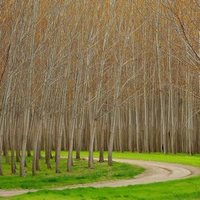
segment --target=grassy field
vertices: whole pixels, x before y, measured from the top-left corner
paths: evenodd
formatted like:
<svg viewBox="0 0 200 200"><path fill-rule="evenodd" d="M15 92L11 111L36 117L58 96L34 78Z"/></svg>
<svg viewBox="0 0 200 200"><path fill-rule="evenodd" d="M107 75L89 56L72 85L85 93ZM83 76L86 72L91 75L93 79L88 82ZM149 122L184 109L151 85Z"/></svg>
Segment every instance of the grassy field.
<svg viewBox="0 0 200 200"><path fill-rule="evenodd" d="M113 158L131 159L142 160L155 161L164 162L177 163L182 164L195 166L200 167L200 154L198 154L191 156L187 154L180 153L173 155L175 154L168 154L164 155L163 153L139 153L133 152L135 153L126 152L122 153L118 152L113 152ZM86 152L82 152L81 155L83 157L87 157L88 155L88 153ZM95 151L94 156L97 157L98 157L99 153ZM62 156L66 156L67 155L65 152L61 152ZM107 152L105 152L105 158L107 158Z"/></svg>
<svg viewBox="0 0 200 200"><path fill-rule="evenodd" d="M47 190L34 193L24 194L26 195L21 195L11 198L17 200L17 199L30 200L34 199L39 200L52 200L57 199L62 200L66 199L73 200L113 200L117 199L122 200L124 199L129 200L187 200L200 199L200 193L198 188L200 181L199 182L200 177L196 178L191 178L187 180L177 181L172 181L164 183L157 183L145 185L130 186L126 187L114 188L83 188L67 190L59 191L49 191Z"/></svg>
<svg viewBox="0 0 200 200"><path fill-rule="evenodd" d="M45 190L34 193L30 193L9 198L5 199L36 199L40 200L45 199L51 200L56 198L60 200L64 199L75 200L93 200L91 199L100 200L112 200L116 199L139 200L187 200L200 199L200 176L196 177L180 180L149 184L115 188L88 188L68 189L60 191L55 191ZM169 162L185 164L196 166L200 166L200 155L190 156L186 154L181 154L171 155L173 154L164 155L160 153L143 154L133 153L113 153L114 158L140 159L145 160L151 160L165 162ZM88 154L86 152L82 152L82 156L86 156ZM62 152L63 157L66 152ZM98 156L98 153L95 153L95 156Z"/></svg>
<svg viewBox="0 0 200 200"><path fill-rule="evenodd" d="M10 165L3 165L4 172L4 176L0 176L0 189L44 189L60 187L70 185L88 183L102 181L132 178L136 175L141 173L145 170L140 167L122 163L114 163L114 167L108 167L106 162L102 163L95 161L94 165L94 169L87 169L87 160L81 159L80 161L74 160L74 165L71 172L66 172L66 159L61 159L61 173L57 174L55 172L55 163L52 158L52 169L46 169L44 158L40 161L41 171L38 171L36 176L31 176L31 158L27 158L27 163L28 167L26 169L26 176L21 178L18 174L14 175L10 174ZM18 163L17 169L19 169L19 163Z"/></svg>

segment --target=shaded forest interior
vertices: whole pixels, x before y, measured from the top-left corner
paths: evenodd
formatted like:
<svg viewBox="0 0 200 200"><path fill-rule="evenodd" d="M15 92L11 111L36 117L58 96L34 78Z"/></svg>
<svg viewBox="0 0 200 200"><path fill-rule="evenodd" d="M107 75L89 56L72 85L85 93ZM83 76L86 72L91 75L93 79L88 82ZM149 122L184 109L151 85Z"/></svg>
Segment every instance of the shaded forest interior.
<svg viewBox="0 0 200 200"><path fill-rule="evenodd" d="M80 159L80 150L89 150L88 168L93 168L93 151L100 150L100 160L103 160L103 150L108 151L108 164L112 166L112 151L126 151L175 153L184 152L192 154L200 152L200 42L200 2L196 0L182 0L178 1L164 0L118 0L80 0L75 1L65 0L25 0L21 1L3 0L0 4L0 135L0 174L3 174L2 163L3 155L9 163L8 151L11 152L12 173L16 172L15 161L21 162L20 175L25 176L25 163L26 153L33 151L33 176L39 168L38 161L40 154L40 150L44 150L47 167L50 167L51 150L56 151L56 172L60 172L60 150L68 150L67 170L70 171L73 163L72 152L76 149L76 157Z"/></svg>

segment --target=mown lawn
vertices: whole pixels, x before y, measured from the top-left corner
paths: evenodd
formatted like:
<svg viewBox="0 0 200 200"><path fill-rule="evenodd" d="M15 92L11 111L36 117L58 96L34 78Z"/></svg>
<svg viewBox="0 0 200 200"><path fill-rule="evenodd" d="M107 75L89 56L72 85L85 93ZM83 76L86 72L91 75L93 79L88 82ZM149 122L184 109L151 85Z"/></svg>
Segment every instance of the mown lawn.
<svg viewBox="0 0 200 200"><path fill-rule="evenodd" d="M51 191L47 190L34 193L24 194L26 195L21 195L11 198L15 200L27 199L50 200L57 199L62 200L66 199L73 200L113 200L117 199L121 200L125 199L130 200L187 200L200 199L200 180L199 182L200 176L195 178L191 178L186 180L176 181L172 181L164 183L158 183L143 185L132 186L115 188L83 188L59 191Z"/></svg>
<svg viewBox="0 0 200 200"><path fill-rule="evenodd" d="M200 176L191 178L166 182L141 185L113 188L87 188L67 189L60 191L56 191L44 190L34 193L30 193L9 198L5 199L37 199L39 200L46 199L50 200L55 198L60 200L64 199L75 200L112 200L117 199L121 200L125 199L130 200L187 200L200 199ZM196 166L200 166L200 155L195 155L191 156L186 154L181 154L171 155L173 154L164 155L160 153L142 154L125 152L121 153L114 152L113 157L116 158L139 159L146 160L151 160L163 162L169 162L185 164ZM86 156L88 154L86 152L82 152L82 156ZM67 153L62 152L63 156ZM95 153L95 156L98 156L98 153Z"/></svg>
<svg viewBox="0 0 200 200"><path fill-rule="evenodd" d="M127 179L132 178L136 175L141 173L145 170L140 167L122 163L114 163L114 166L108 167L106 162L102 163L95 161L93 169L87 169L87 160L85 159L78 160L74 160L74 165L71 172L66 172L66 159L61 159L61 173L57 174L55 172L55 163L52 158L52 169L47 169L45 164L45 160L43 159L40 161L41 171L38 171L36 176L31 176L31 158L27 158L27 163L28 167L26 169L26 173L27 173L25 177L19 177L19 162L17 165L17 175L12 175L10 171L10 165L6 164L3 165L4 172L4 176L0 176L0 189L44 189L61 187L69 185L88 183L102 181L122 179Z"/></svg>

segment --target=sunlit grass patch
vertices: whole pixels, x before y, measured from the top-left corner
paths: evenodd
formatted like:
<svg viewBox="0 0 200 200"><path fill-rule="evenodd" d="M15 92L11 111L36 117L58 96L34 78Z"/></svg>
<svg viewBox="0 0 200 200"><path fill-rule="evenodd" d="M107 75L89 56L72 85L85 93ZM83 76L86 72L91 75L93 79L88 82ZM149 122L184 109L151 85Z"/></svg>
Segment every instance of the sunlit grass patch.
<svg viewBox="0 0 200 200"><path fill-rule="evenodd" d="M93 200L91 199L99 200L104 199L113 200L117 199L122 200L181 200L200 200L200 176L190 178L181 180L180 180L148 184L114 188L88 188L68 189L61 191L42 191L34 193L27 194L21 195L11 198L15 200L18 199L30 199L28 200L37 199L48 199L52 200L56 198L60 200L64 199L73 200ZM114 152L113 155L115 158L149 160L163 162L169 162L185 164L196 166L200 166L200 154L191 156L186 154L175 154L177 155L170 154L164 155L160 153L152 153L148 154L144 153L140 154L136 153L131 153L127 152L121 153ZM124 169L128 166L124 166L123 171L115 162L115 165L118 169L118 173L114 174L115 178L121 175L121 169L124 174L127 170ZM83 156L87 156L87 152L82 152L81 155ZM93 153L97 158L98 152ZM106 170L110 170L109 166ZM104 163L106 166L108 165ZM64 152L61 153L64 154Z"/></svg>
<svg viewBox="0 0 200 200"><path fill-rule="evenodd" d="M144 185L139 185L123 187L111 188L94 188L90 187L86 188L68 189L60 191L52 191L48 190L36 192L37 193L32 193L21 195L11 198L13 200L20 199L18 200L27 199L31 200L34 199L41 199L45 200L52 199L56 198L60 200L64 199L73 200L78 200L82 199L91 200L97 200L104 199L113 200L117 199L122 200L200 200L200 176L191 178L187 179L165 182L148 184Z"/></svg>
<svg viewBox="0 0 200 200"><path fill-rule="evenodd" d="M122 163L115 163L111 168L106 162L102 163L97 162L99 161L94 161L94 169L88 169L87 164L88 164L86 159L74 160L74 165L71 172L66 172L66 167L67 159L61 159L61 173L56 175L55 170L55 163L54 159L51 160L52 168L48 169L46 168L45 159L40 160L41 171L38 171L36 176L32 176L31 171L31 165L32 163L31 158L27 158L27 162L26 175L25 177L19 177L19 163L17 163L17 175L12 175L10 171L10 165L6 164L3 164L4 176L0 176L0 189L43 189L60 187L77 184L81 184L102 181L122 179L127 179L132 178L136 175L141 173L145 170L140 167Z"/></svg>

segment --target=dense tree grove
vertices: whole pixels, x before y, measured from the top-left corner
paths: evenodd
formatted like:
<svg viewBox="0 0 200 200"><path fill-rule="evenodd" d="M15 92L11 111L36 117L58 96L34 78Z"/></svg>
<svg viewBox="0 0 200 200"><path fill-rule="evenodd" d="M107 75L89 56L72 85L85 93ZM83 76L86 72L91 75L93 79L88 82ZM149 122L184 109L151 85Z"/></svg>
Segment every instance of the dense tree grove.
<svg viewBox="0 0 200 200"><path fill-rule="evenodd" d="M0 4L0 145L0 174L3 175L2 161L4 155L7 163L11 163L12 173L16 173L15 162L20 162L20 176L25 176L25 169L26 155L33 151L32 173L34 176L39 168L40 151L44 149L47 167L50 168L51 151L55 150L56 172L60 173L60 151L65 150L68 155L66 169L70 171L73 163L72 158L72 151L76 149L76 158L80 159L80 150L89 150L88 167L93 168L93 151L99 150L100 161L104 160L103 151L108 150L108 164L112 166L112 151L126 151L175 153L179 152L194 153L200 152L200 28L200 2L196 0L101 0L25 0L21 1L3 0Z"/></svg>

